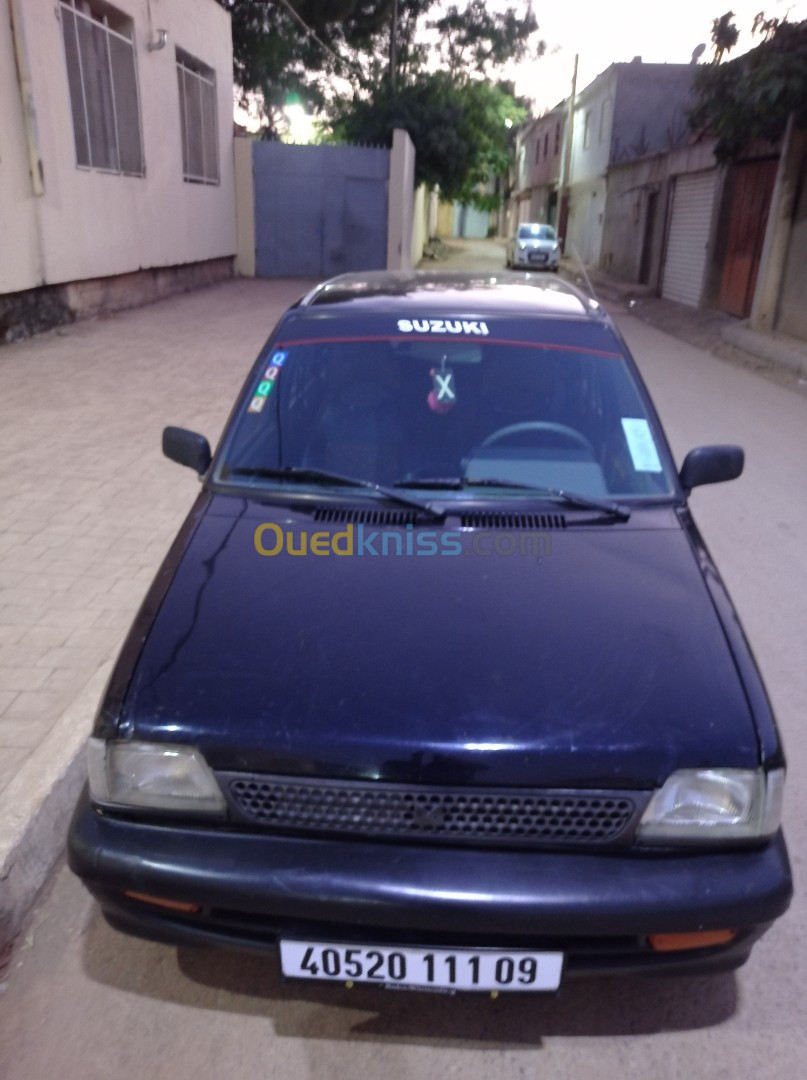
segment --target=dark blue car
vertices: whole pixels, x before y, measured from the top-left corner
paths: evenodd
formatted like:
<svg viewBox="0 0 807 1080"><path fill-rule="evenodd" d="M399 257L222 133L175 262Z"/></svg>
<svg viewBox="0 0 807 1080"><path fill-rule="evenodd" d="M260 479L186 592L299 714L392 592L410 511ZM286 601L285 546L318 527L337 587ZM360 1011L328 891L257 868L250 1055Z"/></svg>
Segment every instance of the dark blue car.
<svg viewBox="0 0 807 1080"><path fill-rule="evenodd" d="M621 336L599 306L556 278L398 273L342 276L315 289L283 316L246 382L214 456L202 435L166 428L164 452L202 475L201 491L152 585L121 653L89 740L89 783L75 811L69 835L69 859L116 928L162 941L275 950L286 976L449 990L553 990L565 976L603 972L707 972L737 967L791 899L791 877L780 821L786 761L763 685L728 595L686 506L690 488L739 476L743 452L732 445L693 449L677 473L656 414Z"/></svg>

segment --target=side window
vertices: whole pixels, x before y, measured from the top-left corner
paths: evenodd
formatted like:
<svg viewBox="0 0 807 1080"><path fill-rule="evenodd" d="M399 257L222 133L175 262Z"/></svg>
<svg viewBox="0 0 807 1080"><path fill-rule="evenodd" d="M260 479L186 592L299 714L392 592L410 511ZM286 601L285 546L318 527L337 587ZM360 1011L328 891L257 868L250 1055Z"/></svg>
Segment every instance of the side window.
<svg viewBox="0 0 807 1080"><path fill-rule="evenodd" d="M142 177L145 173L134 41L134 24L130 18L99 0L59 0L75 145L77 166Z"/></svg>
<svg viewBox="0 0 807 1080"><path fill-rule="evenodd" d="M602 142L610 133L610 125L612 110L612 98L605 98L602 103L600 119L599 141Z"/></svg>
<svg viewBox="0 0 807 1080"><path fill-rule="evenodd" d="M218 128L215 72L183 50L177 49L176 56L182 143L183 178L187 183L219 184Z"/></svg>
<svg viewBox="0 0 807 1080"><path fill-rule="evenodd" d="M591 110L587 110L584 119L583 144L583 148L586 149L590 146L591 132Z"/></svg>

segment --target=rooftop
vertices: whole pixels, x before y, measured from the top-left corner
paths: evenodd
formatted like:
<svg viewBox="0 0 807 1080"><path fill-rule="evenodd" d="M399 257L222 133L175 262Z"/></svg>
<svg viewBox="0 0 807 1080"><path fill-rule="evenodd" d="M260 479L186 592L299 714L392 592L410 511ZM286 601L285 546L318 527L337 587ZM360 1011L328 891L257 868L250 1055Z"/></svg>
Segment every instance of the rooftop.
<svg viewBox="0 0 807 1080"><path fill-rule="evenodd" d="M549 273L519 273L502 270L499 275L481 274L477 272L385 271L348 274L334 278L318 286L302 300L301 306L307 308L343 304L351 313L424 311L474 315L478 317L497 313L502 314L602 318L603 312L597 303L568 283Z"/></svg>

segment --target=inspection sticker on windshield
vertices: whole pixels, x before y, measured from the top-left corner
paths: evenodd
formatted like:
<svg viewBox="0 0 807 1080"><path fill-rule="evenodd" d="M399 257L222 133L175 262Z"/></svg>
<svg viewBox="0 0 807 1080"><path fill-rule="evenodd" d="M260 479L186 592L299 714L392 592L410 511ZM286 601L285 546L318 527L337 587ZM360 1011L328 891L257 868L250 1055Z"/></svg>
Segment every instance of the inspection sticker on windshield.
<svg viewBox="0 0 807 1080"><path fill-rule="evenodd" d="M635 418L622 418L622 425L628 445L634 469L640 472L650 472L657 473L663 471L647 420Z"/></svg>

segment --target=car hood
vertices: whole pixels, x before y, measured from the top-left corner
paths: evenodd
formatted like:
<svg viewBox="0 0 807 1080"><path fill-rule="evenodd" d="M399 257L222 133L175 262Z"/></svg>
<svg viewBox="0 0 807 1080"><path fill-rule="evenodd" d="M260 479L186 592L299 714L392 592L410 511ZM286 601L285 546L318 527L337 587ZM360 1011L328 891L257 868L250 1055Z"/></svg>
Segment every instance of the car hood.
<svg viewBox="0 0 807 1080"><path fill-rule="evenodd" d="M311 514L215 495L187 544L133 671L119 721L127 736L197 745L214 768L430 783L541 786L653 787L682 766L756 766L758 753L753 719L693 550L673 511L650 514L658 528L644 524L641 510L626 524L579 525L544 533L541 554L483 554L472 551L473 531L459 531L457 518L447 518L446 531L460 538L461 555L258 555L254 541L256 525L273 522L299 547L301 532L344 533L348 526L315 523ZM408 529L409 534L438 533L429 525ZM498 534L487 533L481 548L490 550ZM400 535L406 551L406 527L388 529ZM378 526L364 526L364 539Z"/></svg>

